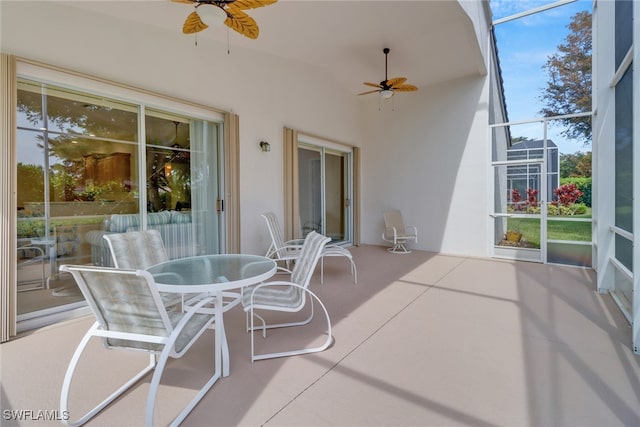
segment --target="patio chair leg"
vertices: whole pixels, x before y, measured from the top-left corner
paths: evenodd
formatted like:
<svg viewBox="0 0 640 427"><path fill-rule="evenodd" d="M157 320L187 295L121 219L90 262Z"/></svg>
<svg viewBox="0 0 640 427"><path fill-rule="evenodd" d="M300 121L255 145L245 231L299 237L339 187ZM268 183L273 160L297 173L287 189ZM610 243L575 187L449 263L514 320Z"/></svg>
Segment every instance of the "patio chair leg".
<svg viewBox="0 0 640 427"><path fill-rule="evenodd" d="M352 258L352 257L344 255L341 255L348 259L350 263L350 271L352 275L353 277L354 275L354 284L357 284L357 273L355 263ZM320 283L323 284L324 272L324 256L320 257L320 262L321 278Z"/></svg>
<svg viewBox="0 0 640 427"><path fill-rule="evenodd" d="M388 248L387 250L392 253L401 254L406 254L411 253L411 250L409 250L405 247L404 243L396 243L392 248Z"/></svg>
<svg viewBox="0 0 640 427"><path fill-rule="evenodd" d="M108 405L136 383L156 366L155 355L151 353L148 365L137 374L99 404L77 420L63 420L62 422L71 426L80 426L87 422ZM72 379L81 355L94 333L99 327L97 321L87 332L78 346L72 357L64 378L61 394L60 407L61 413L71 413L68 408L69 393Z"/></svg>
<svg viewBox="0 0 640 427"><path fill-rule="evenodd" d="M165 346L161 354L150 384L150 388L148 393L145 417L145 425L148 427L153 427L153 420L155 405L159 384L171 350L171 346ZM220 373L216 371L214 374L192 399L183 409L175 419L170 423L170 427L179 426L214 384L220 377Z"/></svg>
<svg viewBox="0 0 640 427"><path fill-rule="evenodd" d="M319 304L323 311L327 322L327 337L323 344L317 347L305 349L285 351L283 352L263 354L255 354L254 347L254 338L252 332L251 339L251 352L252 362L259 360L306 354L320 352L325 350L333 343L333 339L331 327L331 322L326 308L320 299L310 290L306 289L305 291L311 296L311 300L315 299ZM272 327L299 326L307 323L295 323L275 325ZM313 309L313 300L311 303ZM312 315L308 320L310 321L313 314Z"/></svg>

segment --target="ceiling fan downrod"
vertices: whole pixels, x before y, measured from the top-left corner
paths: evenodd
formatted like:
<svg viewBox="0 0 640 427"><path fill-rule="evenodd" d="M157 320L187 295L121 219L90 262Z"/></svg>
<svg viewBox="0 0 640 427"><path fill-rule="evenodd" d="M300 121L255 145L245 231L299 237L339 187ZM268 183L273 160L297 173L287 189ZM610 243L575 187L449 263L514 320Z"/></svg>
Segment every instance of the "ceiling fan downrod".
<svg viewBox="0 0 640 427"><path fill-rule="evenodd" d="M385 48L384 47L383 52L385 55L385 79L382 83L383 86L387 87L388 75L388 54L390 51L390 49L389 48Z"/></svg>

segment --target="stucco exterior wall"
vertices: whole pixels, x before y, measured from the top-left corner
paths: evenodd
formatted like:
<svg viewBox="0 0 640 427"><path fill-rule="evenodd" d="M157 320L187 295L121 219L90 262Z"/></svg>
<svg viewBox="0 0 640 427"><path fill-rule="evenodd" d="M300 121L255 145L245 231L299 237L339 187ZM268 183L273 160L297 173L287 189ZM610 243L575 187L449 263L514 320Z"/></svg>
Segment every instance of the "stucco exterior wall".
<svg viewBox="0 0 640 427"><path fill-rule="evenodd" d="M401 209L407 223L418 227L419 241L415 248L430 251L465 255L486 256L487 222L487 163L488 159L487 130L487 114L488 86L486 77L460 79L438 87L426 88L415 94L399 94L396 99L383 104L379 112L377 105L363 104L366 126L363 138L366 149L363 153L363 243L382 244L383 212L389 209Z"/></svg>
<svg viewBox="0 0 640 427"><path fill-rule="evenodd" d="M288 126L355 145L360 142L356 99L327 74L307 65L234 47L232 38L229 55L226 46L201 38L195 47L194 39L178 31L170 32L151 26L142 26L103 15L91 14L83 10L49 2L2 2L2 51L8 53L182 99L237 113L240 117L240 132L241 246L243 252L263 254L268 246L268 234L259 213L271 210L283 216L283 127ZM268 153L261 152L259 141L268 141L273 149Z"/></svg>
<svg viewBox="0 0 640 427"><path fill-rule="evenodd" d="M264 253L270 241L259 213L272 210L283 217L283 126L290 127L362 148L362 234L364 243L380 244L382 212L387 207L402 208L407 219L420 228L420 249L458 254L487 255L487 116L488 90L485 70L478 70L479 75L420 89L418 93L397 95L393 112L387 102L379 112L376 98L355 96L324 71L302 63L234 47L232 36L229 55L226 44L200 38L196 47L194 38L153 26L125 21L58 3L0 2L2 25L1 48L4 52L240 114L240 165L241 251L248 253ZM481 1L474 5L463 2L470 21L483 21L462 29L468 33L469 42L479 46L478 56L486 53L486 9ZM272 148L268 154L259 150L259 141L268 141Z"/></svg>

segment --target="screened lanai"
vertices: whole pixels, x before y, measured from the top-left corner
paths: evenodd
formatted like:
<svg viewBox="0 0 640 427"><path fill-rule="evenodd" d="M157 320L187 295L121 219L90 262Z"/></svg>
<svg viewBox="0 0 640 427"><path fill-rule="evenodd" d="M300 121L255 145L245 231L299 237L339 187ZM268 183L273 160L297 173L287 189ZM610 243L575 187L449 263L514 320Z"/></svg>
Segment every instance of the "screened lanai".
<svg viewBox="0 0 640 427"><path fill-rule="evenodd" d="M92 245L91 232L111 231L123 214L144 230L157 221L186 221L192 250L264 254L269 238L258 215L273 210L282 218L290 238L307 228L322 230L347 246L381 245L382 213L396 207L422 231L416 249L435 253L569 265L597 273L596 291L610 294L634 326L637 260L632 251L637 220L637 133L633 131L638 98L632 64L637 57L637 9L632 1L539 1L533 10L485 1L437 2L281 2L251 12L260 25L261 36L255 41L212 28L194 37L181 34L181 26L191 6L172 2L128 2L126 9L109 2L2 2L2 169L3 223L1 228L3 341L20 332L85 314L80 300L73 301L56 267L62 262L98 263L102 253ZM557 46L566 42L571 18L584 11L590 14L593 59L591 107L548 113L539 99L548 73L544 67ZM507 158L507 149L522 140L554 141L559 147L559 157L591 151L590 177L559 177L558 186L552 185L550 159L544 148L539 156L516 160ZM389 74L405 77L419 88L416 93L399 93L385 101L376 94L359 96L369 82L384 78L384 47L390 48ZM18 303L34 292L45 292L54 306L71 304L61 311L47 307L20 326ZM590 195L565 203L555 192L566 178L590 178ZM306 185L331 170L337 180L323 181L324 188L340 188L339 201L328 190L301 201L293 176ZM518 196L508 184L508 170L525 166L530 172ZM109 132L97 116L106 110L129 121L116 132ZM81 110L56 123L52 101L77 107ZM590 137L564 144L573 126L588 123ZM518 40L541 41L551 36L549 51ZM213 237L204 245L195 243L202 227ZM523 235L514 243L505 239L511 227ZM525 79L524 71L532 70L543 81ZM338 221L328 214L328 205L338 206ZM213 195L198 191L198 185L217 189ZM28 16L37 32L20 25ZM197 212L216 221L199 223ZM300 171L319 170L300 180ZM261 150L261 142L269 143L270 151Z"/></svg>

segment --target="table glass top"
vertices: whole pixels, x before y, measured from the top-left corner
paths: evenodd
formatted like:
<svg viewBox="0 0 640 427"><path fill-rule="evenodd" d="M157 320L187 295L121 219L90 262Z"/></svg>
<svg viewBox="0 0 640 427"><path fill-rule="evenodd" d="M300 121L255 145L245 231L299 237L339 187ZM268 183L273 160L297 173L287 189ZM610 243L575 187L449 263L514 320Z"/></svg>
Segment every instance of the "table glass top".
<svg viewBox="0 0 640 427"><path fill-rule="evenodd" d="M201 285L230 282L238 282L267 274L276 268L275 261L261 256L238 254L223 254L221 255L210 255L191 257L174 260L153 266L147 269L154 277L157 284L178 285Z"/></svg>

